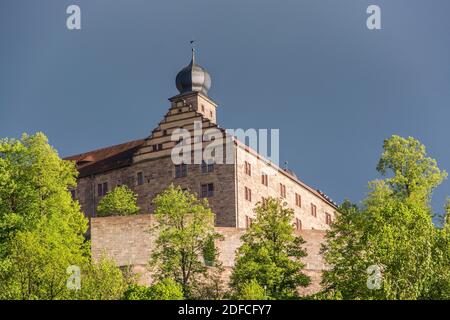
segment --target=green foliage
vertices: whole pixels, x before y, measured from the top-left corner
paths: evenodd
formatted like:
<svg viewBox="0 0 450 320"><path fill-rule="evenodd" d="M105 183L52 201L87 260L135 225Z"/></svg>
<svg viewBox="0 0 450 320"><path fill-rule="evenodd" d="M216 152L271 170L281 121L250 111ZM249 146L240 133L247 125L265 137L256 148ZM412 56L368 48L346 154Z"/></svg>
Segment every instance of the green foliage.
<svg viewBox="0 0 450 320"><path fill-rule="evenodd" d="M61 160L54 149L49 145L46 137L40 133L33 136L23 135L21 140L5 139L0 141L0 299L67 299L71 294L66 287L67 274L66 270L69 265L82 265L87 262L88 248L83 235L87 228L87 222L80 210L78 203L73 201L67 188L75 186L77 172L73 163Z"/></svg>
<svg viewBox="0 0 450 320"><path fill-rule="evenodd" d="M127 277L115 264L112 260L107 259L106 257L102 257L98 262L87 264L81 274L81 290L76 296L77 299L88 300L120 300L128 286L129 279Z"/></svg>
<svg viewBox="0 0 450 320"><path fill-rule="evenodd" d="M172 279L166 278L148 287L140 285L133 284L128 287L124 294L123 299L126 300L183 300L183 292L181 286Z"/></svg>
<svg viewBox="0 0 450 320"><path fill-rule="evenodd" d="M120 297L119 288L123 282L122 273L113 264L104 260L97 265L92 265L90 259L89 242L85 241L84 235L87 229L87 220L80 210L78 202L74 202L68 189L76 186L77 171L73 163L60 159L57 153L49 144L45 135L39 133L32 136L23 135L22 140L6 139L0 140L0 299L114 299ZM69 266L78 266L81 271L81 290L71 290L66 286L70 276L67 272Z"/></svg>
<svg viewBox="0 0 450 320"><path fill-rule="evenodd" d="M130 284L124 292L122 299L123 300L150 300L149 288L146 286L136 284L132 283L134 284Z"/></svg>
<svg viewBox="0 0 450 320"><path fill-rule="evenodd" d="M215 244L215 240L213 236L209 236L205 241L203 248L203 257L206 265L209 266L213 266L213 265L216 260L217 252Z"/></svg>
<svg viewBox="0 0 450 320"><path fill-rule="evenodd" d="M450 199L448 198L446 206L446 213L442 228L437 230L436 235L436 243L433 254L433 259L436 271L434 274L433 280L428 295L423 298L434 299L450 299Z"/></svg>
<svg viewBox="0 0 450 320"><path fill-rule="evenodd" d="M338 295L345 299L416 299L436 297L436 292L443 290L436 288L435 279L440 278L439 283L442 283L444 256L448 249L432 222L431 207L429 203L433 189L446 177L446 173L439 170L434 159L426 157L425 147L412 138L405 139L394 136L384 142L384 150L377 168L383 174L390 174L389 178L374 181L369 184L369 193L361 208L346 202L341 206L338 215L327 235L327 242L322 249L326 262L333 267L324 273L322 281L327 295L334 296ZM381 272L379 286L370 285L374 275L368 274L370 266L374 266Z"/></svg>
<svg viewBox="0 0 450 320"><path fill-rule="evenodd" d="M239 300L267 300L270 299L266 296L264 288L260 286L256 280L252 279L241 287L239 292L236 298Z"/></svg>
<svg viewBox="0 0 450 320"><path fill-rule="evenodd" d="M137 205L137 195L130 189L124 185L115 188L114 190L108 193L101 199L97 208L97 212L98 216L121 215L123 216L135 214L139 211L139 207Z"/></svg>
<svg viewBox="0 0 450 320"><path fill-rule="evenodd" d="M237 251L235 267L231 279L231 285L236 292L242 292L242 287L250 280L254 280L260 285L265 287L267 296L276 299L285 299L297 296L297 290L299 286L309 286L310 278L301 272L304 266L300 259L307 255L302 247L304 240L299 236L295 235L292 223L294 216L293 210L288 208L277 199L269 198L266 202L258 204L255 209L256 215L256 220L242 238L243 245Z"/></svg>
<svg viewBox="0 0 450 320"><path fill-rule="evenodd" d="M418 201L429 201L433 190L447 177L447 173L438 168L436 160L426 156L426 148L417 140L411 137L405 138L394 135L389 139L385 140L383 146L383 152L377 166L377 170L384 175L389 171L394 175L390 178L384 179L394 194L402 198L413 198Z"/></svg>
<svg viewBox="0 0 450 320"><path fill-rule="evenodd" d="M182 287L178 283L171 279L165 278L149 287L149 296L151 300L183 300L183 292Z"/></svg>
<svg viewBox="0 0 450 320"><path fill-rule="evenodd" d="M153 230L158 234L156 246L151 258L150 265L159 276L160 280L167 278L173 279L182 286L184 295L191 299L196 288L207 275L207 269L202 258L205 246L212 239L216 239L220 237L214 230L214 216L206 200L200 201L192 194L172 185L152 200L155 206L154 213L157 223Z"/></svg>

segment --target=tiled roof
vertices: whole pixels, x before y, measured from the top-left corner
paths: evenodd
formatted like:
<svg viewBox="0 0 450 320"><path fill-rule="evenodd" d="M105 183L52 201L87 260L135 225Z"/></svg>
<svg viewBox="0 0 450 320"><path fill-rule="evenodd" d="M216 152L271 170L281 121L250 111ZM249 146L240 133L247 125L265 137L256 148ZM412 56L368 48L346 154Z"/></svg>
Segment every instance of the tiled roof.
<svg viewBox="0 0 450 320"><path fill-rule="evenodd" d="M132 164L131 163L133 155L144 142L144 139L140 139L100 149L64 158L66 160L75 161L79 172L79 177L83 177L104 172Z"/></svg>

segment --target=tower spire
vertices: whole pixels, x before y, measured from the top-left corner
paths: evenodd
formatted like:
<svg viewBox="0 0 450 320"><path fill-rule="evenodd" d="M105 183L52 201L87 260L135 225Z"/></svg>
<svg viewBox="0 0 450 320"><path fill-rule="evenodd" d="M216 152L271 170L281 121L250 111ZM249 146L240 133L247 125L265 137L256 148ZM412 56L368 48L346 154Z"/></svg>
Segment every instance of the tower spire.
<svg viewBox="0 0 450 320"><path fill-rule="evenodd" d="M192 64L196 63L195 62L195 44L194 46L195 40L191 40L190 43L191 45L192 57L191 61L192 59Z"/></svg>

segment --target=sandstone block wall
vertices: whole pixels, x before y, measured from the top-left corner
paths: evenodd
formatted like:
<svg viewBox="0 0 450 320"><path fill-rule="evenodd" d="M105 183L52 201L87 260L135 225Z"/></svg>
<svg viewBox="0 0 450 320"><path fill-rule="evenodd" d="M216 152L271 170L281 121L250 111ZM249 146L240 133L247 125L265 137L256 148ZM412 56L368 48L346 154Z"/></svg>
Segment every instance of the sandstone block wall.
<svg viewBox="0 0 450 320"><path fill-rule="evenodd" d="M151 276L146 269L146 265L149 260L152 249L154 247L155 235L150 230L154 220L151 214L145 214L123 217L111 217L93 218L91 222L91 230L92 252L94 260L99 259L102 255L106 255L114 260L118 266L132 266L134 271L142 275L141 282L148 284L151 280ZM311 285L307 288L300 291L305 294L316 292L320 289L320 281L321 273L325 266L319 251L325 232L317 230L302 230L299 234L303 237L306 242L305 247L308 253L304 260L306 266L305 271L312 279ZM224 236L223 240L217 243L220 254L219 258L223 264L226 270L225 275L228 277L234 264L234 259L236 250L241 244L240 237L245 233L245 229L240 229L229 227L216 227L216 230Z"/></svg>
<svg viewBox="0 0 450 320"><path fill-rule="evenodd" d="M256 203L261 201L262 197L268 197L281 198L280 183L286 186L286 198L282 199L294 212L296 218L300 219L303 229L328 230L329 226L326 222L325 214L327 213L334 217L336 209L317 195L314 190L300 184L285 173L279 168L267 164L267 161L240 146L236 146L237 150L237 206L239 220L237 227L246 227L246 216L253 218L255 215L253 209ZM245 200L245 187L249 188L252 194L251 201ZM268 186L262 184L261 175L264 173L268 175ZM251 164L251 177L245 171L245 161ZM301 196L301 207L297 206L295 198L296 193ZM311 215L311 204L316 205L316 216Z"/></svg>
<svg viewBox="0 0 450 320"><path fill-rule="evenodd" d="M138 194L138 205L141 209L141 213L151 213L154 209L152 205L152 201L154 197L165 189L172 183L188 189L198 195L201 193L201 184L214 183L214 196L207 198L212 209L216 213L216 225L223 226L233 226L236 224L235 201L234 165L218 164L214 165L214 172L206 173L202 173L200 165L194 164L188 165L187 173L187 177L175 178L175 167L170 157L165 157L135 164L131 166L96 175L93 177L86 177L79 180L77 190L77 197L82 207L83 212L88 216L95 216L95 209L101 198L97 193L97 185L101 183L108 182L109 191L119 185L127 185ZM144 182L141 186L137 184L137 176L138 172L142 172L144 178Z"/></svg>

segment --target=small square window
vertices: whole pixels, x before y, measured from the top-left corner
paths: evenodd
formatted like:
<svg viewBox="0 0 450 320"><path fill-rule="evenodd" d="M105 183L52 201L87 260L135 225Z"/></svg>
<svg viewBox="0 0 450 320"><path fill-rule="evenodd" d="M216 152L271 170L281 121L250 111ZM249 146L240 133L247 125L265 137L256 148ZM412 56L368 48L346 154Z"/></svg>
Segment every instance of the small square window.
<svg viewBox="0 0 450 320"><path fill-rule="evenodd" d="M285 185L280 183L280 195L282 198L286 198L286 187Z"/></svg>
<svg viewBox="0 0 450 320"><path fill-rule="evenodd" d="M251 176L251 164L249 162L245 161L245 173L250 176Z"/></svg>
<svg viewBox="0 0 450 320"><path fill-rule="evenodd" d="M246 227L248 230L251 226L253 222L253 219L251 217L247 216L246 217Z"/></svg>
<svg viewBox="0 0 450 320"><path fill-rule="evenodd" d="M252 200L252 196L251 189L247 187L245 187L245 198L246 200L251 202Z"/></svg>
<svg viewBox="0 0 450 320"><path fill-rule="evenodd" d="M296 218L295 225L296 230L298 231L302 230L302 223L300 219Z"/></svg>
<svg viewBox="0 0 450 320"><path fill-rule="evenodd" d="M316 205L312 204L311 205L311 215L315 217L317 217L317 209Z"/></svg>
<svg viewBox="0 0 450 320"><path fill-rule="evenodd" d="M203 161L201 165L201 172L204 173L209 173L214 171L214 162L208 162L208 163L204 161Z"/></svg>
<svg viewBox="0 0 450 320"><path fill-rule="evenodd" d="M301 207L301 197L300 195L296 193L295 196L295 202L296 206Z"/></svg>
<svg viewBox="0 0 450 320"><path fill-rule="evenodd" d="M325 213L325 222L327 225L331 225L332 221L331 214L327 213Z"/></svg>
<svg viewBox="0 0 450 320"><path fill-rule="evenodd" d="M137 185L143 185L144 183L144 177L142 172L138 172L137 175Z"/></svg>
<svg viewBox="0 0 450 320"><path fill-rule="evenodd" d="M212 197L214 194L214 187L213 183L209 183L207 184L202 184L201 187L201 197L203 198Z"/></svg>
<svg viewBox="0 0 450 320"><path fill-rule="evenodd" d="M98 184L97 191L98 189L98 196L100 197L106 195L108 191L108 183L106 182L104 183L102 183Z"/></svg>
<svg viewBox="0 0 450 320"><path fill-rule="evenodd" d="M180 165L175 165L175 178L187 177L187 164L178 164Z"/></svg>
<svg viewBox="0 0 450 320"><path fill-rule="evenodd" d="M264 173L262 173L261 177L261 181L263 185L268 186L268 175Z"/></svg>

